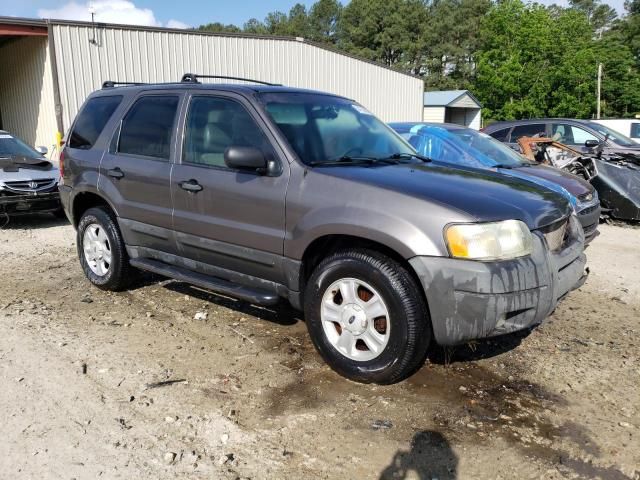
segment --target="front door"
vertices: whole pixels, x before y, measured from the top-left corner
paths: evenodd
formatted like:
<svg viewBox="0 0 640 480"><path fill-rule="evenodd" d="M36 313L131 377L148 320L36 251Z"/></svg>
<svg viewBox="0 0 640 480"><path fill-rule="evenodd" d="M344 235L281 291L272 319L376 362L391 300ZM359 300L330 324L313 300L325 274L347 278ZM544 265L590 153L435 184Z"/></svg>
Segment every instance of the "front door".
<svg viewBox="0 0 640 480"><path fill-rule="evenodd" d="M175 165L171 183L174 206L174 226L178 248L183 256L222 269L258 277L284 284L282 262L285 228L285 198L290 166L274 146L274 139L253 107L238 96L231 94L194 94L189 101L184 125L181 161ZM272 175L267 175L254 171L241 171L228 168L224 161L224 151L231 146L246 146L259 148L274 166Z"/></svg>
<svg viewBox="0 0 640 480"><path fill-rule="evenodd" d="M176 253L176 246L172 228L172 208L170 180L174 150L176 119L181 96L174 93L146 93L136 98L115 131L109 150L104 156L101 163L99 188L113 203L119 216L119 224L127 245L144 247L168 253Z"/></svg>

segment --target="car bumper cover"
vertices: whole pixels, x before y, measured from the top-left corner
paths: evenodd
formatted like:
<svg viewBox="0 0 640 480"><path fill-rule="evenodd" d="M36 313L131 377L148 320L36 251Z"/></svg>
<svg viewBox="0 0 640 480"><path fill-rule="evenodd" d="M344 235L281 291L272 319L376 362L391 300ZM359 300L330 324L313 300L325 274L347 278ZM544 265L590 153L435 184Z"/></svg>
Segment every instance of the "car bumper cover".
<svg viewBox="0 0 640 480"><path fill-rule="evenodd" d="M532 255L513 260L494 262L482 262L439 257L414 257L410 262L421 282L428 302L435 340L442 345L453 345L472 340L505 334L537 326L554 310L559 300L572 290L580 287L586 279L588 272L584 252L584 234L576 221L572 221L568 240L558 252L549 252L542 234L533 232L534 247Z"/></svg>

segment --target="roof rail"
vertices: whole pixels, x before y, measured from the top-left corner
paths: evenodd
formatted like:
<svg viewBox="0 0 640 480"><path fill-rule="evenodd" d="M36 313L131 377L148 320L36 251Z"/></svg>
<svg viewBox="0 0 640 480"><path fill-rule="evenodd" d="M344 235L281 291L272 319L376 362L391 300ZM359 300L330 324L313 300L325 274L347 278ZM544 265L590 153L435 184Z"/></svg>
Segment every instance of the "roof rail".
<svg viewBox="0 0 640 480"><path fill-rule="evenodd" d="M132 86L140 85L144 85L147 83L141 82L126 82L128 81L121 82L108 80L103 82L102 86L103 90L105 88L112 88L119 85L134 85Z"/></svg>
<svg viewBox="0 0 640 480"><path fill-rule="evenodd" d="M263 81L245 78L239 77L228 76L214 75L205 75L189 73L185 73L182 77L181 82L184 83L201 83L197 80L200 78L218 79L233 80L244 81L270 86L281 86L281 84L276 84Z"/></svg>

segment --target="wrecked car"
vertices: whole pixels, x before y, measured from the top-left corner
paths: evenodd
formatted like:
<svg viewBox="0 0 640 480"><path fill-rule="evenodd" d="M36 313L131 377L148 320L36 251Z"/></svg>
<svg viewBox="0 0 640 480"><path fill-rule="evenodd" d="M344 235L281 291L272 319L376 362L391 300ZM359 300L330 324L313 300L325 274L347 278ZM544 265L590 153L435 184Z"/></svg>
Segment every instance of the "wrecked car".
<svg viewBox="0 0 640 480"><path fill-rule="evenodd" d="M598 191L603 213L615 219L629 221L640 221L640 156L627 152L612 153L603 140L598 145L592 144L593 153L586 153L578 151L551 138L537 137L522 137L518 141L521 152L530 160L560 168L581 176L590 182Z"/></svg>
<svg viewBox="0 0 640 480"><path fill-rule="evenodd" d="M486 134L458 125L421 122L417 123L390 123L391 127L408 141L420 153L430 158L437 163L494 171L508 176L520 178L548 188L559 193L569 200L585 233L587 243L598 235L600 208L597 192L587 181L564 171L530 162L514 151Z"/></svg>
<svg viewBox="0 0 640 480"><path fill-rule="evenodd" d="M394 383L412 374L423 364L431 341L447 346L538 326L565 295L585 282L584 233L567 200L556 192L523 180L488 171L468 170L432 163L356 101L332 94L272 85L201 83L200 78L222 78L187 74L181 83L115 86L112 82L90 95L77 116L61 154L61 199L76 230L78 260L89 282L105 291L126 289L138 268L259 305L273 305L284 299L303 312L311 340L321 356L339 374L359 382Z"/></svg>
<svg viewBox="0 0 640 480"><path fill-rule="evenodd" d="M48 152L45 147L32 148L18 138L5 131L0 130L0 216L7 217L35 213L52 213L63 218L64 212L61 206L57 184L59 177L59 171L44 155Z"/></svg>

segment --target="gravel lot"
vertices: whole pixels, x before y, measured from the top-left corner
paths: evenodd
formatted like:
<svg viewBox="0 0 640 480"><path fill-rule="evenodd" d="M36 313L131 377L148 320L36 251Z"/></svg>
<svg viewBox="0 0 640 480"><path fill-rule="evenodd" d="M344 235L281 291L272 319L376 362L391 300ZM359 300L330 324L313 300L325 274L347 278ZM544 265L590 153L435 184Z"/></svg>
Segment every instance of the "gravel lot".
<svg viewBox="0 0 640 480"><path fill-rule="evenodd" d="M511 336L445 351L435 347L428 363L413 378L392 387L368 386L348 382L330 371L314 351L298 314L285 306L275 309L258 308L160 277L144 276L132 291L114 294L93 289L83 275L76 258L74 229L44 216L12 221L0 231L0 401L3 439L0 443L0 478L224 478L504 478L567 478L640 479L640 229L601 225L602 234L587 250L591 275L584 287L570 294L547 323L528 335Z"/></svg>

